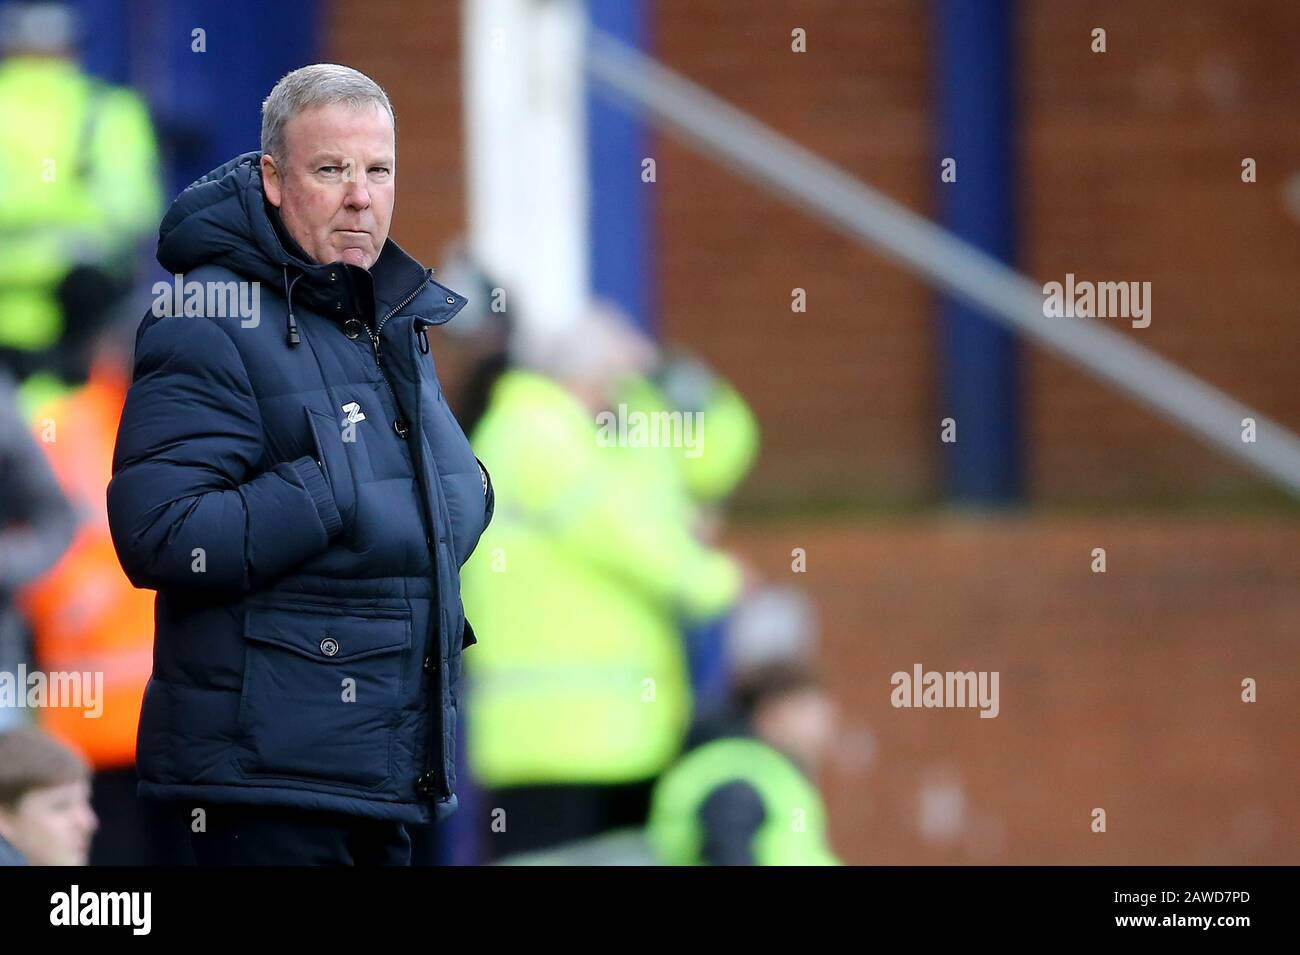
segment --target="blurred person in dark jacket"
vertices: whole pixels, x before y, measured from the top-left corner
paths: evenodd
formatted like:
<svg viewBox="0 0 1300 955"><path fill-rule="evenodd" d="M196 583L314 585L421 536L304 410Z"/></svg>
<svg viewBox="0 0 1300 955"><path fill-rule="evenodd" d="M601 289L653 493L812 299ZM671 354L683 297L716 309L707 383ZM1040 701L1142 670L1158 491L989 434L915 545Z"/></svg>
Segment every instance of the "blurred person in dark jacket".
<svg viewBox="0 0 1300 955"><path fill-rule="evenodd" d="M453 322L439 329L461 357L459 364L462 370L454 390L448 389L448 401L464 432L471 436L486 412L495 382L511 367L510 346L516 328L501 287L476 263L458 239L443 252L442 281L467 293L470 301Z"/></svg>
<svg viewBox="0 0 1300 955"><path fill-rule="evenodd" d="M92 836L99 823L90 805L90 767L76 752L38 729L25 727L0 732L0 865L40 865L81 866L87 864Z"/></svg>
<svg viewBox="0 0 1300 955"><path fill-rule="evenodd" d="M61 492L43 452L27 428L19 412L13 382L0 367L0 673L16 674L19 664L32 662L27 622L14 603L17 591L49 570L59 559L72 539L76 522L74 511ZM27 722L31 713L27 710L0 706L0 731Z"/></svg>
<svg viewBox="0 0 1300 955"><path fill-rule="evenodd" d="M111 475L114 439L130 380L130 370L113 337L105 335L85 384L39 405L35 411L38 430L58 438L42 444L56 481L76 507L77 527L71 544L53 567L23 588L18 603L31 627L33 657L46 671L102 674L99 716L90 720L74 707L50 707L40 711L40 726L87 757L94 769L93 806L103 822L92 847L93 865L149 865L180 864L193 861L184 829L169 824L157 806L138 799L135 766L136 738L141 702L151 672L153 644L153 595L130 584L116 557L107 519L106 492Z"/></svg>

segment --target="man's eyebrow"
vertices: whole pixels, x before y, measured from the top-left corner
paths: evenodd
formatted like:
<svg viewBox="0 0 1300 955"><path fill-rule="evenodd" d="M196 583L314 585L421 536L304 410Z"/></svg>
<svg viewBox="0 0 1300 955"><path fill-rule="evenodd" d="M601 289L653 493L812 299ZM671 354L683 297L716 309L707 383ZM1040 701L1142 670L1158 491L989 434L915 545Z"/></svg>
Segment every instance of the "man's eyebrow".
<svg viewBox="0 0 1300 955"><path fill-rule="evenodd" d="M310 163L313 167L326 162L337 165L342 165L348 162L349 158L338 152L322 151L312 155ZM395 159L389 154L370 161L369 166L381 165L391 167Z"/></svg>

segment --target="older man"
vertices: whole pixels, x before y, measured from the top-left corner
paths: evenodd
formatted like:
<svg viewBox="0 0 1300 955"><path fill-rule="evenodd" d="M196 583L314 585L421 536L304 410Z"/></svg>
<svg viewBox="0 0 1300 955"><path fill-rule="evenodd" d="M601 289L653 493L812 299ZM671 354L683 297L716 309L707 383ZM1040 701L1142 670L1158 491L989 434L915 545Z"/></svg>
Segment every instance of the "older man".
<svg viewBox="0 0 1300 955"><path fill-rule="evenodd" d="M262 151L238 156L182 191L161 223L158 259L175 281L156 287L157 299L137 334L134 377L120 424L108 501L114 545L133 584L157 590L154 668L141 713L137 753L141 795L179 803L187 810L197 860L206 863L407 863L411 852L405 826L441 818L455 809L454 746L461 650L475 641L459 596L459 571L493 515L491 484L443 399L424 329L449 320L465 303L388 237L396 197L394 113L381 87L355 69L316 64L285 75L263 104Z"/></svg>

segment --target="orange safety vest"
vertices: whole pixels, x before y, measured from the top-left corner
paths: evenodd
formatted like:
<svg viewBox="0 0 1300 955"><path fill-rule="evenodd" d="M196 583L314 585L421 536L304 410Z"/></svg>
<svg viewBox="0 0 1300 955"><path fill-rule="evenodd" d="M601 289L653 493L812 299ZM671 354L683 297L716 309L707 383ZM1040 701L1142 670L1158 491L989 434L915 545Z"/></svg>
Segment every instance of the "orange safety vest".
<svg viewBox="0 0 1300 955"><path fill-rule="evenodd" d="M41 726L85 754L97 770L134 766L138 720L144 690L152 669L154 593L134 588L121 569L110 537L106 500L116 433L129 383L127 371L104 359L95 364L87 384L38 408L31 424L63 491L79 514L79 525L71 545L54 568L22 591L19 602L33 629L36 660L43 671L103 673L99 717L86 716L86 708L47 706L40 711Z"/></svg>

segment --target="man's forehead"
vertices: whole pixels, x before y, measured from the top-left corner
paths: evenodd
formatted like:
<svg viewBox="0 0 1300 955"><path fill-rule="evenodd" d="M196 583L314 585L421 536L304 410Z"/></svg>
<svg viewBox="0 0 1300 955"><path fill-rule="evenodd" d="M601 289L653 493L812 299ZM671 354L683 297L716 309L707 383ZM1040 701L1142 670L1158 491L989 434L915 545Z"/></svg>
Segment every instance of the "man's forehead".
<svg viewBox="0 0 1300 955"><path fill-rule="evenodd" d="M292 153L309 157L321 154L351 155L359 150L374 158L392 158L395 139L392 123L388 113L377 102L355 107L344 104L332 104L307 109L290 118L285 128L286 144Z"/></svg>

